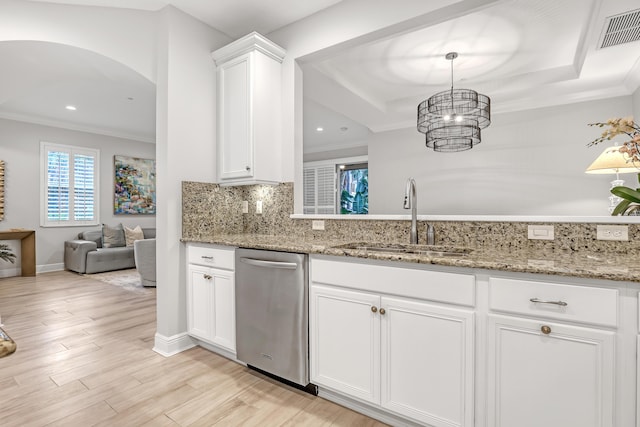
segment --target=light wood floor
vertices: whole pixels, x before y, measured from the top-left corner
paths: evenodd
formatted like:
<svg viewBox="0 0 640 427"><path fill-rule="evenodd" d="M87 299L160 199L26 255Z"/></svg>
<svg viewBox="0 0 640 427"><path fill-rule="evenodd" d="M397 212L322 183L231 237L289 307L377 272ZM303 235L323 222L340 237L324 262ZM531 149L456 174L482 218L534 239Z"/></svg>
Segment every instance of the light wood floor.
<svg viewBox="0 0 640 427"><path fill-rule="evenodd" d="M155 307L155 289L143 294L130 291L69 272L54 272L27 278L0 278L0 314L5 330L17 343L17 352L0 360L0 423L3 427L18 426L249 426L383 426L376 421L332 403L277 383L224 358L199 347L168 358L151 351L156 328Z"/></svg>

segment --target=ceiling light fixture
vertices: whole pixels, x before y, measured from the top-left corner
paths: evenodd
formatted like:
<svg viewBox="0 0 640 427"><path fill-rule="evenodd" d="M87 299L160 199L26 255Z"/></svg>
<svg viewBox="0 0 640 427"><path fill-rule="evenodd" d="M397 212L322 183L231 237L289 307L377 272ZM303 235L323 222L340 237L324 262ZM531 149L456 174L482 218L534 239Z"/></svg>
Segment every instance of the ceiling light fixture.
<svg viewBox="0 0 640 427"><path fill-rule="evenodd" d="M72 111L76 111L78 109L75 106L71 105L67 105L65 108L68 110Z"/></svg>
<svg viewBox="0 0 640 427"><path fill-rule="evenodd" d="M323 127L317 127L316 130L318 132L323 132L324 128L323 130Z"/></svg>
<svg viewBox="0 0 640 427"><path fill-rule="evenodd" d="M451 61L451 86L450 90L439 92L419 104L417 111L417 130L425 134L426 146L440 152L455 152L469 150L481 142L481 130L490 125L490 98L473 90L467 89L453 89L453 60L458 57L458 53L451 52L446 54L445 58Z"/></svg>

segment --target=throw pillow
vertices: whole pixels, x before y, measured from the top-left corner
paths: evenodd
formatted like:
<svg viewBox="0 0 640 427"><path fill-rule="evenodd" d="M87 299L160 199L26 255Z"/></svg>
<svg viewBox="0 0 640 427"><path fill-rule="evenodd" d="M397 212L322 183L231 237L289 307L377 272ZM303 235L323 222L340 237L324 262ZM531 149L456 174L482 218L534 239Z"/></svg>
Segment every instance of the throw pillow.
<svg viewBox="0 0 640 427"><path fill-rule="evenodd" d="M136 240L140 240L144 239L144 236L143 231L139 225L133 229L127 228L129 227L124 226L124 232L125 236L126 244L127 247L131 247L134 245L134 241Z"/></svg>
<svg viewBox="0 0 640 427"><path fill-rule="evenodd" d="M110 227L104 224L103 225L102 230L103 246L104 248L123 247L125 246L125 238L124 231L121 224L115 227Z"/></svg>

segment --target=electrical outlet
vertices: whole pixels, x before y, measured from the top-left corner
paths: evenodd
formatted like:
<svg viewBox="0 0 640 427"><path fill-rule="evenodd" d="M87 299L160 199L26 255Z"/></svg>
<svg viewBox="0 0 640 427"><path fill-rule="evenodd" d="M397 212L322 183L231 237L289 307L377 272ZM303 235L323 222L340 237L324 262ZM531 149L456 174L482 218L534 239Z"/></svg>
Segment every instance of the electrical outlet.
<svg viewBox="0 0 640 427"><path fill-rule="evenodd" d="M242 201L242 213L244 214L248 214L249 210L248 203L248 201Z"/></svg>
<svg viewBox="0 0 640 427"><path fill-rule="evenodd" d="M263 202L260 200L259 199L256 203L256 214L262 214L263 212Z"/></svg>
<svg viewBox="0 0 640 427"><path fill-rule="evenodd" d="M597 240L629 241L628 232L628 226L624 225L597 225Z"/></svg>
<svg viewBox="0 0 640 427"><path fill-rule="evenodd" d="M312 223L312 230L325 230L325 222L322 220L313 220Z"/></svg>
<svg viewBox="0 0 640 427"><path fill-rule="evenodd" d="M528 239L537 240L554 240L554 225L528 225Z"/></svg>

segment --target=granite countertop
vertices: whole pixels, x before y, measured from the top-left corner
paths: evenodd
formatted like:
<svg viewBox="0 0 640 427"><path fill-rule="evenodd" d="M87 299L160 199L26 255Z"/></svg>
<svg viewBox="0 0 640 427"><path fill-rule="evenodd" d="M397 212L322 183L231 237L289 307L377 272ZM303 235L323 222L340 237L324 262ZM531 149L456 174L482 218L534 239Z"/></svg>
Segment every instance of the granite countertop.
<svg viewBox="0 0 640 427"><path fill-rule="evenodd" d="M337 247L353 242L346 240L337 240L307 239L296 236L285 236L246 234L230 234L205 237L195 239L183 238L182 242L191 242L206 243L257 249L275 250L292 252L352 257L446 266L556 275L608 280L640 282L640 268L635 255L619 254L606 254L570 251L556 251L503 248L475 248L466 256L438 256L423 254L394 253L341 248Z"/></svg>

